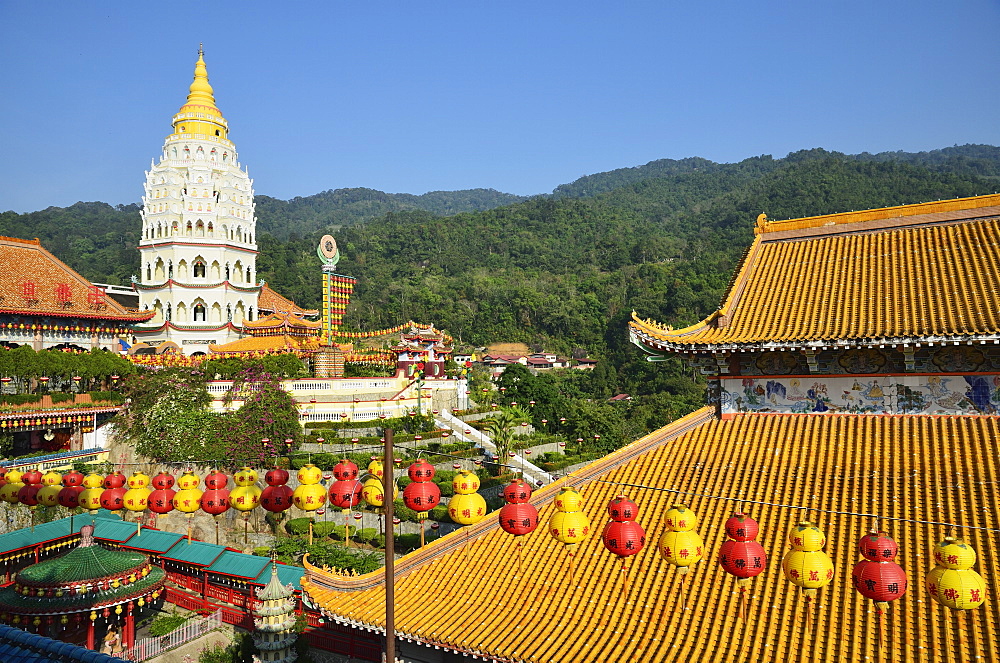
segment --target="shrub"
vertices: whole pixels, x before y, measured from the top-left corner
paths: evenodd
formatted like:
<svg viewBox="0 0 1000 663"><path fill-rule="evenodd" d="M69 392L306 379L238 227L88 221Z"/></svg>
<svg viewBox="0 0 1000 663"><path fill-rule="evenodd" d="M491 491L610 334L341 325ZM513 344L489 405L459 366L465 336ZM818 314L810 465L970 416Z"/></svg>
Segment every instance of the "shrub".
<svg viewBox="0 0 1000 663"><path fill-rule="evenodd" d="M313 526L314 537L336 536L336 530L338 526L335 523L327 521L316 521ZM308 532L308 527L306 531Z"/></svg>
<svg viewBox="0 0 1000 663"><path fill-rule="evenodd" d="M394 544L397 549L408 551L417 549L420 545L420 538L419 534L408 533L406 534L400 534L394 538Z"/></svg>
<svg viewBox="0 0 1000 663"><path fill-rule="evenodd" d="M401 490L408 486L412 481L407 475L398 479L397 480L397 484Z"/></svg>
<svg viewBox="0 0 1000 663"><path fill-rule="evenodd" d="M441 492L441 497L450 497L454 495L454 489L453 485L451 481L447 481L445 482L437 482Z"/></svg>
<svg viewBox="0 0 1000 663"><path fill-rule="evenodd" d="M71 402L75 401L75 394L69 393L51 393L50 396L52 403L55 404L63 402Z"/></svg>
<svg viewBox="0 0 1000 663"><path fill-rule="evenodd" d="M376 528L363 528L356 531L353 537L358 541L364 543L369 543L380 535Z"/></svg>
<svg viewBox="0 0 1000 663"><path fill-rule="evenodd" d="M268 546L259 546L253 548L253 555L258 556L269 557L271 553L271 548Z"/></svg>
<svg viewBox="0 0 1000 663"><path fill-rule="evenodd" d="M88 392L93 402L105 402L120 403L124 402L125 398L122 394L110 391L92 391Z"/></svg>
<svg viewBox="0 0 1000 663"><path fill-rule="evenodd" d="M344 541L345 539L345 525L335 525L332 523L323 523L331 525L331 537L337 540ZM353 538L357 532L357 528L351 525L348 529L349 536Z"/></svg>
<svg viewBox="0 0 1000 663"><path fill-rule="evenodd" d="M184 624L188 619L181 615L168 615L170 616L159 617L153 620L149 627L148 632L150 636L158 636L165 635L174 631Z"/></svg>
<svg viewBox="0 0 1000 663"><path fill-rule="evenodd" d="M428 514L429 519L443 523L448 523L452 522L448 512L448 507L445 505L440 505L433 508Z"/></svg>
<svg viewBox="0 0 1000 663"><path fill-rule="evenodd" d="M285 528L288 533L294 535L299 535L308 534L308 526L309 518L305 517L302 517L296 518L290 520L285 523Z"/></svg>

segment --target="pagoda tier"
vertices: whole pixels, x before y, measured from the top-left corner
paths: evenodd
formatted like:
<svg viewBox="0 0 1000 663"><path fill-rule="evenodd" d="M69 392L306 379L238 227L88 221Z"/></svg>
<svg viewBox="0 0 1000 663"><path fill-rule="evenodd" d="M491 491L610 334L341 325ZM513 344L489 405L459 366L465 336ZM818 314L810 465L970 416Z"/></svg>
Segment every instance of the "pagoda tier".
<svg viewBox="0 0 1000 663"><path fill-rule="evenodd" d="M254 609L255 619L255 629L252 634L255 645L261 653L255 660L265 663L290 663L298 658L293 646L297 638L294 628L296 621L294 610L294 589L289 585L282 585L278 578L276 564L272 561L271 578L267 584L256 591L257 598L262 602Z"/></svg>

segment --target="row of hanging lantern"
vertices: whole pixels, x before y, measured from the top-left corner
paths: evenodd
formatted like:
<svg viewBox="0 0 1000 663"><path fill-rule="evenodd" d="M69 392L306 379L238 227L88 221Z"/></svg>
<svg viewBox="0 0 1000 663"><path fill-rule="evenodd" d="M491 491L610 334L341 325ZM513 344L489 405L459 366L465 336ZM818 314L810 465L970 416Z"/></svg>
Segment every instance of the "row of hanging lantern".
<svg viewBox="0 0 1000 663"><path fill-rule="evenodd" d="M853 586L861 595L874 602L880 644L883 638L882 616L887 612L891 602L903 596L909 587L906 572L895 562L899 546L885 531L874 531L860 538L857 548L862 559L854 565L851 576ZM934 549L935 567L926 576L927 591L936 602L956 610L971 610L983 604L986 598L986 582L974 569L977 554L967 542L946 536ZM820 589L832 581L835 574L833 562L824 550L826 538L822 530L812 523L805 521L793 526L788 535L789 550L782 556L781 567L785 579L802 590L807 629L811 622L811 605ZM767 568L767 552L757 540L760 526L753 518L738 510L724 524L727 540L721 544L717 560L722 569L735 578L739 595L741 620L746 621L750 583ZM664 516L665 530L656 543L662 558L676 570L681 578L705 556L705 547L697 530L698 518L686 505L676 504ZM626 558L642 551L646 542L645 530L635 521L638 511L637 505L622 494L609 501L607 509L611 519L604 527L601 536L604 547L621 559L624 593L628 593ZM582 509L582 497L572 486L562 488L554 500L555 512L549 517L549 534L566 546L572 583L574 548L591 534L590 523ZM537 527L537 510L527 502L532 490L523 481L515 479L503 492L507 504L499 512L499 525L505 532L520 538ZM518 538L519 568L521 542Z"/></svg>

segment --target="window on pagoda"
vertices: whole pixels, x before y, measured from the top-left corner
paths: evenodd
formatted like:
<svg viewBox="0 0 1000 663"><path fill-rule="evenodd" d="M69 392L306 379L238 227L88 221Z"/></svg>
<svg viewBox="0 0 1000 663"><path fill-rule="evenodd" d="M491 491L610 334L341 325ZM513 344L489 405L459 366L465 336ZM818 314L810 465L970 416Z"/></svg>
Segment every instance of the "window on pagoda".
<svg viewBox="0 0 1000 663"><path fill-rule="evenodd" d="M248 283L252 283L251 278L251 269L248 267L246 270L246 282Z"/></svg>
<svg viewBox="0 0 1000 663"><path fill-rule="evenodd" d="M206 321L206 308L203 303L199 303L194 306L193 312L194 316L193 320L196 322L202 322Z"/></svg>
<svg viewBox="0 0 1000 663"><path fill-rule="evenodd" d="M168 261L167 273L167 277L168 279L172 279L174 274L174 271L172 261Z"/></svg>
<svg viewBox="0 0 1000 663"><path fill-rule="evenodd" d="M230 279L231 275L231 269L229 264L227 263L225 267L225 280L227 281Z"/></svg>
<svg viewBox="0 0 1000 663"><path fill-rule="evenodd" d="M172 318L172 308L170 303L167 303L165 311L165 319L169 322Z"/></svg>
<svg viewBox="0 0 1000 663"><path fill-rule="evenodd" d="M203 221L199 219L196 224L195 228L197 237L205 237L205 225Z"/></svg>
<svg viewBox="0 0 1000 663"><path fill-rule="evenodd" d="M206 266L203 260L197 260L194 264L193 273L194 278L204 278L206 275Z"/></svg>
<svg viewBox="0 0 1000 663"><path fill-rule="evenodd" d="M227 322L232 322L232 306L228 304L227 305L226 309L227 315Z"/></svg>
<svg viewBox="0 0 1000 663"><path fill-rule="evenodd" d="M193 227L192 222L188 221L186 225L186 235L190 237L193 233Z"/></svg>

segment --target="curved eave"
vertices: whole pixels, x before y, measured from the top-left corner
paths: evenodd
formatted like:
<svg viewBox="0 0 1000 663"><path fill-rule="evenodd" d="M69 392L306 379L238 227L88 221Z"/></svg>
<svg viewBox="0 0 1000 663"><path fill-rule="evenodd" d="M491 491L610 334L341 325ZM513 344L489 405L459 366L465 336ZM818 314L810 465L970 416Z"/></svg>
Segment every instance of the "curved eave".
<svg viewBox="0 0 1000 663"><path fill-rule="evenodd" d="M174 287L189 289L209 289L221 287L242 292L259 292L262 286L239 286L227 281L205 284L182 283L174 279L169 279L163 283L156 285L150 285L137 283L133 284L136 290L153 291L167 289Z"/></svg>
<svg viewBox="0 0 1000 663"><path fill-rule="evenodd" d="M781 341L765 339L737 342L688 342L660 333L650 333L648 326L629 323L630 341L651 355L661 356L672 353L687 354L709 354L769 350L821 350L839 348L868 347L911 347L977 344L1000 344L1000 334L979 334L862 338L836 338L800 339Z"/></svg>
<svg viewBox="0 0 1000 663"><path fill-rule="evenodd" d="M88 311L16 309L12 308L0 308L0 314L5 314L38 317L48 317L71 318L92 319L131 323L139 323L150 319L155 315L155 311L146 312L109 315Z"/></svg>
<svg viewBox="0 0 1000 663"><path fill-rule="evenodd" d="M159 241L155 240L151 240L146 244L141 244L136 247L139 251L171 245L190 246L197 246L211 248L217 248L227 250L235 250L255 255L259 254L257 250L226 244L199 242L184 242L173 240L165 240Z"/></svg>
<svg viewBox="0 0 1000 663"><path fill-rule="evenodd" d="M171 322L166 322L154 328L137 329L131 330L137 335L156 333L168 329L179 331L219 331L227 328L235 332L240 332L240 329L231 323L227 323L217 326L196 326L178 325Z"/></svg>

